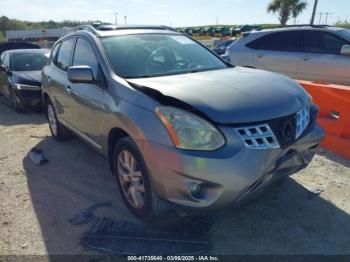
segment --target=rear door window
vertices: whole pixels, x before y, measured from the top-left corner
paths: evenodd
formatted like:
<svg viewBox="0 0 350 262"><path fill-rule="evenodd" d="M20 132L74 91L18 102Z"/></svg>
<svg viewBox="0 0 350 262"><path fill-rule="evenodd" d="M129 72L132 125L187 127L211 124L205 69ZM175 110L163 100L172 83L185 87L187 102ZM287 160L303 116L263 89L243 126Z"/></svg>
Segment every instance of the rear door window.
<svg viewBox="0 0 350 262"><path fill-rule="evenodd" d="M286 32L281 32L271 33L267 35L257 39L247 44L247 46L253 49L265 50L284 51L292 51L298 52L296 51L301 51L301 45L302 33L299 31L284 31Z"/></svg>
<svg viewBox="0 0 350 262"><path fill-rule="evenodd" d="M90 66L95 80L98 79L98 75L99 65L91 45L89 42L81 38L78 38L76 45L75 50L73 61L73 65L75 66L80 65L85 65Z"/></svg>
<svg viewBox="0 0 350 262"><path fill-rule="evenodd" d="M60 43L56 45L53 49L51 53L51 60L54 61L55 61L59 48L61 44Z"/></svg>
<svg viewBox="0 0 350 262"><path fill-rule="evenodd" d="M57 60L56 61L56 65L63 70L65 70L66 71L70 65L71 61L71 57L75 42L75 38L70 38L70 39L63 41L60 48L58 52Z"/></svg>
<svg viewBox="0 0 350 262"><path fill-rule="evenodd" d="M319 31L308 31L305 35L304 52L318 53L339 54L342 47L344 45L348 44L346 41L335 35L330 33Z"/></svg>
<svg viewBox="0 0 350 262"><path fill-rule="evenodd" d="M9 56L10 58L9 53L6 53L4 56L4 61L3 59L4 66L5 64L8 68L9 66L10 63L9 62L9 59L10 61Z"/></svg>

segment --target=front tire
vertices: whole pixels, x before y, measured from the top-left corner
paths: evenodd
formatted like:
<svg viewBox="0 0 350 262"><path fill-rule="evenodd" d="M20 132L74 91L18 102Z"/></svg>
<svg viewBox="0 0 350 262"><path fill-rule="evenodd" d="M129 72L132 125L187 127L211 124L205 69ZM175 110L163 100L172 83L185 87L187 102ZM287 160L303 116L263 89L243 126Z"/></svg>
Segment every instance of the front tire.
<svg viewBox="0 0 350 262"><path fill-rule="evenodd" d="M50 130L53 138L57 140L58 141L64 141L70 138L71 136L71 132L64 126L58 121L56 113L52 104L51 101L48 101L46 107L46 113L49 124Z"/></svg>
<svg viewBox="0 0 350 262"><path fill-rule="evenodd" d="M168 204L158 197L153 190L150 176L142 155L137 146L129 137L120 139L115 146L113 162L114 160L113 169L114 173L117 177L117 181L122 198L128 209L138 218L146 221L157 220L164 217L168 213L169 209Z"/></svg>
<svg viewBox="0 0 350 262"><path fill-rule="evenodd" d="M22 100L19 97L18 100L15 94L13 89L11 87L10 92L10 101L11 107L14 111L19 113L23 113L27 111L27 109L24 104Z"/></svg>

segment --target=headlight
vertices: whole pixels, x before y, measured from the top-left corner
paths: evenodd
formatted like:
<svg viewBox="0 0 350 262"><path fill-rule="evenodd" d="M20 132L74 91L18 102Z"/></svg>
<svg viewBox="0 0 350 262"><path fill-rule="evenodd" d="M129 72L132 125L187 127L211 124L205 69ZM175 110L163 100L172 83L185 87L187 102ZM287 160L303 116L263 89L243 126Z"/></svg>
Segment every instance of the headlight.
<svg viewBox="0 0 350 262"><path fill-rule="evenodd" d="M41 87L39 86L26 85L22 84L15 84L16 89L21 90L30 90L37 91L41 90Z"/></svg>
<svg viewBox="0 0 350 262"><path fill-rule="evenodd" d="M213 126L205 120L193 114L186 111L171 107L159 107L156 109L156 113L164 125L168 132L174 144L178 148L192 150L214 150L225 144L225 140L222 134Z"/></svg>

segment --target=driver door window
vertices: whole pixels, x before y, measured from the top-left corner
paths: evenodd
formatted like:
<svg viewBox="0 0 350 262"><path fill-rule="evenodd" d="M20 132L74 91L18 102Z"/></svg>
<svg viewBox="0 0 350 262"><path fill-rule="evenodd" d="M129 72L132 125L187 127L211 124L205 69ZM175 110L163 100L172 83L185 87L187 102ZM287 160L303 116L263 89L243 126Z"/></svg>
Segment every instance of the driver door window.
<svg viewBox="0 0 350 262"><path fill-rule="evenodd" d="M347 44L345 41L340 38L329 33L321 32L316 32L307 32L305 35L305 46L304 48L305 52L317 53L334 54L340 54L340 49L341 51L342 46Z"/></svg>
<svg viewBox="0 0 350 262"><path fill-rule="evenodd" d="M78 38L76 45L73 61L73 66L84 65L90 66L95 80L98 80L99 76L98 77L99 69L99 64L97 60L93 50L89 42L81 38Z"/></svg>
<svg viewBox="0 0 350 262"><path fill-rule="evenodd" d="M299 62L298 73L297 78L305 80L315 81L319 81L327 83L344 84L348 84L350 80L350 76L348 66L350 57L339 54L342 46L348 44L345 40L331 33L320 31L305 31L303 54Z"/></svg>

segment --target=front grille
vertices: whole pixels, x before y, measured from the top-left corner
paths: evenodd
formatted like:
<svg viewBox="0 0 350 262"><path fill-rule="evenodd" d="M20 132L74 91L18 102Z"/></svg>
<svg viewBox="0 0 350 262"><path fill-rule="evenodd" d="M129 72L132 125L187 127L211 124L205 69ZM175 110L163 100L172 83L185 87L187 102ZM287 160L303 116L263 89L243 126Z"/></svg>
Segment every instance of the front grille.
<svg viewBox="0 0 350 262"><path fill-rule="evenodd" d="M297 112L296 117L296 130L295 139L298 139L301 135L305 129L306 129L310 122L310 111L309 107L307 107Z"/></svg>
<svg viewBox="0 0 350 262"><path fill-rule="evenodd" d="M242 140L246 146L251 149L285 148L293 144L304 132L310 124L312 118L316 118L316 114L312 113L310 116L310 107L308 106L296 113L288 116L266 121L265 123L258 123L240 127L236 127L235 130ZM312 107L313 108L312 112L316 111L317 114L317 109Z"/></svg>
<svg viewBox="0 0 350 262"><path fill-rule="evenodd" d="M279 145L277 140L275 136L269 126L270 125L264 124L259 124L261 125L247 126L248 127L235 128L235 130L247 147L251 149L262 149L279 148Z"/></svg>

